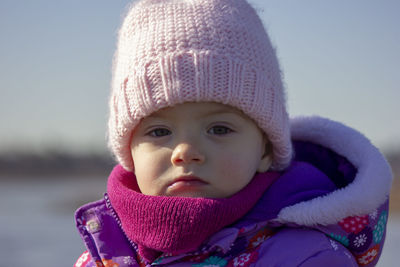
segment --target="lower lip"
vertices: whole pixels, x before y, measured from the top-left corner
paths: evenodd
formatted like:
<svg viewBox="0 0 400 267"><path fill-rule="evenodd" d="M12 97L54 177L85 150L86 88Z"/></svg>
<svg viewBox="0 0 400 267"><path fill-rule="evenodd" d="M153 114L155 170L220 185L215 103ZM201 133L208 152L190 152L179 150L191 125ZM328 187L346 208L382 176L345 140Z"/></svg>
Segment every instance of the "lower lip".
<svg viewBox="0 0 400 267"><path fill-rule="evenodd" d="M175 182L168 187L168 189L175 192L192 191L196 191L200 189L202 187L207 184L207 183L197 180L188 180L186 181L179 181Z"/></svg>

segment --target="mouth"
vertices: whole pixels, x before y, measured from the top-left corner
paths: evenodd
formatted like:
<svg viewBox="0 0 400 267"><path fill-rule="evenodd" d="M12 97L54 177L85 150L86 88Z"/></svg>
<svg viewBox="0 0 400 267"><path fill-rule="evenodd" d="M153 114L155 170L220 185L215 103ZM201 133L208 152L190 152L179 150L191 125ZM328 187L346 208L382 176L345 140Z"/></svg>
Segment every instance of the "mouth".
<svg viewBox="0 0 400 267"><path fill-rule="evenodd" d="M208 184L208 183L198 177L190 175L186 176L181 176L175 179L168 185L168 189L171 191L177 192L188 191L195 191L199 189L199 188Z"/></svg>

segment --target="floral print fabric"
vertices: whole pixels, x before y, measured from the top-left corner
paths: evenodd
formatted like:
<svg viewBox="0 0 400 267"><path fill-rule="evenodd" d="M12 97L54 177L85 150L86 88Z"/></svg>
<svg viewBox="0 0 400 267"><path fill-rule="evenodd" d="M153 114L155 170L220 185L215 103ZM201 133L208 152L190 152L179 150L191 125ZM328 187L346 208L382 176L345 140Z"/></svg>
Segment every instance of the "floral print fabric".
<svg viewBox="0 0 400 267"><path fill-rule="evenodd" d="M263 227L255 231L248 232L245 228L239 229L239 236L232 245L228 253L224 253L220 250L210 251L210 248L204 247L201 253L197 253L193 255L186 256L177 262L190 262L192 267L225 267L223 266L232 267L246 267L257 261L258 257L258 249L260 245L274 234L274 231L267 227ZM162 255L151 265L161 265L169 263L169 259L168 255ZM138 255L137 259L141 266L146 266L142 258Z"/></svg>
<svg viewBox="0 0 400 267"><path fill-rule="evenodd" d="M328 232L323 228L320 229L327 232L327 236L339 242L351 252L356 259L359 266L367 266L377 260L382 248L381 243L384 239L388 214L387 209L381 208L380 210L376 210L370 214L362 216L352 216L342 219L338 224L339 228L329 229L335 232Z"/></svg>

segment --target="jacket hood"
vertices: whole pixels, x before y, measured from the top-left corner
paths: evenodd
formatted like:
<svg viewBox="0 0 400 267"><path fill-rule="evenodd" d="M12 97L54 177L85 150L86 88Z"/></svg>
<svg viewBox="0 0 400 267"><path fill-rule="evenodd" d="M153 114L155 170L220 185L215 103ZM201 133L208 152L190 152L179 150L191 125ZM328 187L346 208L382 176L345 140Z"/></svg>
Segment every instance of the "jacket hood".
<svg viewBox="0 0 400 267"><path fill-rule="evenodd" d="M311 117L298 117L291 120L291 128L292 140L295 145L295 160L308 161L326 174L336 184L337 189L327 194L305 201L288 206L280 210L276 220L282 223L292 223L305 226L334 224L346 217L369 214L375 211L388 200L392 179L391 169L381 153L366 137L359 132L341 123L319 117L313 116ZM343 174L332 177L332 167L326 164L336 165L336 172ZM314 145L315 149L304 148L305 144ZM331 162L326 161L325 157L330 157Z"/></svg>
<svg viewBox="0 0 400 267"><path fill-rule="evenodd" d="M383 156L371 142L360 133L340 123L319 117L299 117L291 120L291 128L292 140L295 154L291 164L267 190L257 204L236 226L240 227L250 223L264 222L271 227L296 230L306 228L313 232L323 233L328 239L336 252L342 244L349 251L344 253L351 259L350 251L359 266L375 266L381 254L386 234L386 225L388 217L388 201L392 178L391 169Z"/></svg>

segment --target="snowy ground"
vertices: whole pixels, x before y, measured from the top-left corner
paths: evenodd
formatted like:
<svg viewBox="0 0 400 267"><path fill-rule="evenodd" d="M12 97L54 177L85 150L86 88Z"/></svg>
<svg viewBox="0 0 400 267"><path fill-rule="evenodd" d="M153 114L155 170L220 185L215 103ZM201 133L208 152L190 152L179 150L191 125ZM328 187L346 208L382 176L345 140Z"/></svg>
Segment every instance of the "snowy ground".
<svg viewBox="0 0 400 267"><path fill-rule="evenodd" d="M82 202L100 199L105 188L105 179L92 180L88 179L76 179L58 178L54 180L42 180L31 182L23 181L5 182L0 179L0 267L55 267L71 267L84 248L74 225L73 212ZM389 218L388 233L383 254L379 263L378 267L389 267L396 266L400 245L400 215Z"/></svg>

